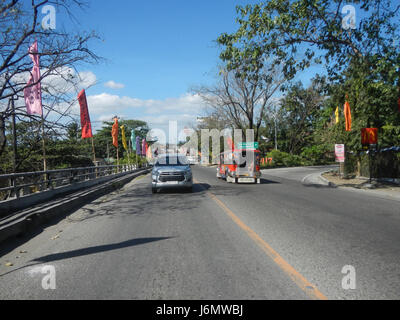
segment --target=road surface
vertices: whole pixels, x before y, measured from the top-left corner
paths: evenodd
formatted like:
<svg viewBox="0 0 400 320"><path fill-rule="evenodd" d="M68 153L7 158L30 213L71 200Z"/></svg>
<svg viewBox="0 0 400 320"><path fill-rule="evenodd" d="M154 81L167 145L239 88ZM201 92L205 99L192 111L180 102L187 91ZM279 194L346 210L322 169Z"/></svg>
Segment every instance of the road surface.
<svg viewBox="0 0 400 320"><path fill-rule="evenodd" d="M152 194L149 175L133 181L120 190L94 201L60 221L29 237L0 247L0 299L400 299L400 213L398 201L369 196L363 193L302 184L302 178L323 168L300 168L289 170L271 170L263 174L261 185L229 184L215 178L215 168L193 166L196 183L192 194L175 191Z"/></svg>

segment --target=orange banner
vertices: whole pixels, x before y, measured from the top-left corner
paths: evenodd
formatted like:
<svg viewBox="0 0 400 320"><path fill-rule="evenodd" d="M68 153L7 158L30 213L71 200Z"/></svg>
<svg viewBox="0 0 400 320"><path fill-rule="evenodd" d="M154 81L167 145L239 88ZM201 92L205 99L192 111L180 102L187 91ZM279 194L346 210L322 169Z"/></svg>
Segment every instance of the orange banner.
<svg viewBox="0 0 400 320"><path fill-rule="evenodd" d="M376 128L362 128L361 131L361 141L362 145L364 145L377 144L378 140L378 129Z"/></svg>
<svg viewBox="0 0 400 320"><path fill-rule="evenodd" d="M113 144L117 149L118 147L118 118L114 118L114 123L112 127L112 133L111 133L113 140Z"/></svg>
<svg viewBox="0 0 400 320"><path fill-rule="evenodd" d="M351 131L352 120L350 106L348 101L346 101L344 105L345 124L346 131Z"/></svg>

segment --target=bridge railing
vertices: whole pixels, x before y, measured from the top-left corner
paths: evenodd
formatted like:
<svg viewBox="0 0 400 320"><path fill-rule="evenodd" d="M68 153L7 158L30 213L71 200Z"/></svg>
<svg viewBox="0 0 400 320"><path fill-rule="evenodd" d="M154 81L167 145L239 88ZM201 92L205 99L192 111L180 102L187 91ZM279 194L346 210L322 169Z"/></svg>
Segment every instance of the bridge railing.
<svg viewBox="0 0 400 320"><path fill-rule="evenodd" d="M108 165L106 166L101 166L74 168L55 170L19 173L0 175L0 201L18 198L22 196L44 191L51 190L60 187L69 185L80 182L96 179L107 176L120 174L126 172L130 172L140 168L135 165Z"/></svg>

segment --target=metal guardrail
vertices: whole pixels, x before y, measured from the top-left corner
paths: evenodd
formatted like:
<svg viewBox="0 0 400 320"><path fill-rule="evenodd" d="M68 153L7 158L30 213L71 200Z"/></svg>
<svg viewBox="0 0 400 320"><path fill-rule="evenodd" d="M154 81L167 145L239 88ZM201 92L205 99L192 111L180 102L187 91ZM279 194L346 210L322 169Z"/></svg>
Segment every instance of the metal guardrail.
<svg viewBox="0 0 400 320"><path fill-rule="evenodd" d="M18 198L22 196L44 191L51 190L60 187L65 186L84 181L92 180L106 176L119 174L120 173L133 171L140 168L144 168L148 166L138 167L134 165L110 165L106 166L98 166L44 171L20 173L0 175L0 201Z"/></svg>

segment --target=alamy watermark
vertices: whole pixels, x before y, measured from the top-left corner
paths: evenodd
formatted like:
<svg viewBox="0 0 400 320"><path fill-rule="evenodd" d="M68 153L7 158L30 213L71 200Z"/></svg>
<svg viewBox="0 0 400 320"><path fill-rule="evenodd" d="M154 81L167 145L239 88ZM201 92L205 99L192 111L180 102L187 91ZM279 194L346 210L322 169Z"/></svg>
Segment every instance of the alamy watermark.
<svg viewBox="0 0 400 320"><path fill-rule="evenodd" d="M350 5L345 5L342 9L341 13L345 15L342 19L342 28L345 30L354 29L352 30L356 29L356 10L354 6Z"/></svg>
<svg viewBox="0 0 400 320"><path fill-rule="evenodd" d="M30 276L36 276L34 275L38 274L42 277L41 280L41 286L43 290L55 290L56 288L56 271L54 266L52 265L45 265L43 266L34 268L29 271Z"/></svg>
<svg viewBox="0 0 400 320"><path fill-rule="evenodd" d="M354 266L350 265L345 265L342 269L341 273L346 275L342 278L342 288L345 290L352 290L356 289L356 271Z"/></svg>
<svg viewBox="0 0 400 320"><path fill-rule="evenodd" d="M41 13L46 16L42 17L41 25L44 30L55 30L56 28L56 8L52 5L46 5L42 7Z"/></svg>
<svg viewBox="0 0 400 320"><path fill-rule="evenodd" d="M201 129L199 133L192 129L185 128L178 133L178 125L177 121L169 121L168 136L168 145L165 131L157 128L150 130L146 138L149 142L156 137L158 141L152 148L153 152L158 149L158 154L165 153L177 154L179 153L195 155L201 154L200 162L203 164L219 164L222 156L225 164L236 164L240 165L246 162L250 163L254 162L254 152L243 152L242 156L235 158L231 150L240 150L257 149L254 147L254 129L243 130L239 129L225 129L221 130L215 129ZM185 141L185 143L178 145L178 141ZM242 146L244 138L246 142L246 146ZM221 152L221 145L222 143L224 152Z"/></svg>

